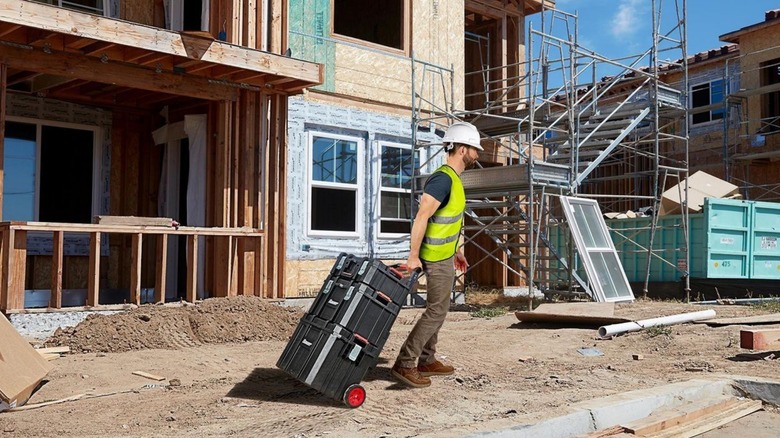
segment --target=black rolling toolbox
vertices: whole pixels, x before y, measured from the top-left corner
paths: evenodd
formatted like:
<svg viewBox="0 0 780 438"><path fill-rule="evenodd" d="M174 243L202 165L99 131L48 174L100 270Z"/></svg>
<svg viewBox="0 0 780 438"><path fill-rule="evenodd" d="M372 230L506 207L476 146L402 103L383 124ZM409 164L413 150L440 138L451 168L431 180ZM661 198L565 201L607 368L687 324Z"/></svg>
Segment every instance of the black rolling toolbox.
<svg viewBox="0 0 780 438"><path fill-rule="evenodd" d="M381 261L341 254L335 264L308 312L303 317L277 363L278 367L304 383L330 397L342 401L352 408L360 407L365 399L365 390L360 384L367 371L375 365L393 324L409 292L416 281L418 273L414 272L406 279L399 270L384 265Z"/></svg>

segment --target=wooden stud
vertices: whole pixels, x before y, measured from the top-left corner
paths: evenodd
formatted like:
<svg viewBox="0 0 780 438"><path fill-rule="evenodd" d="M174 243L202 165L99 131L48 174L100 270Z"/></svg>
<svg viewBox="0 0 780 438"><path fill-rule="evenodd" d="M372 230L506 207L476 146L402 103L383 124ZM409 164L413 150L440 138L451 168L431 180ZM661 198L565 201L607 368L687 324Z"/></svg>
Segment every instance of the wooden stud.
<svg viewBox="0 0 780 438"><path fill-rule="evenodd" d="M166 291L167 263L168 235L164 234L158 237L157 245L156 264L155 296L155 303L165 302Z"/></svg>
<svg viewBox="0 0 780 438"><path fill-rule="evenodd" d="M90 307L98 306L99 302L100 272L100 249L101 233L97 232L92 232L90 235L90 247L89 264L88 285L87 300L86 305Z"/></svg>
<svg viewBox="0 0 780 438"><path fill-rule="evenodd" d="M186 301L194 303L197 298L198 259L198 235L189 235L187 238L187 268L186 291Z"/></svg>
<svg viewBox="0 0 780 438"><path fill-rule="evenodd" d="M9 226L4 233L3 246L3 269L4 277L2 283L2 300L0 307L3 311L15 310L24 308L24 286L26 266L26 241L27 231L13 230Z"/></svg>
<svg viewBox="0 0 780 438"><path fill-rule="evenodd" d="M141 290L142 258L143 234L137 233L132 235L131 273L130 278L130 287L131 299L134 304L139 305L141 304Z"/></svg>
<svg viewBox="0 0 780 438"><path fill-rule="evenodd" d="M62 288L63 266L63 256L64 250L63 246L64 238L64 233L61 231L53 231L53 246L51 270L51 293L49 307L60 309L62 305Z"/></svg>

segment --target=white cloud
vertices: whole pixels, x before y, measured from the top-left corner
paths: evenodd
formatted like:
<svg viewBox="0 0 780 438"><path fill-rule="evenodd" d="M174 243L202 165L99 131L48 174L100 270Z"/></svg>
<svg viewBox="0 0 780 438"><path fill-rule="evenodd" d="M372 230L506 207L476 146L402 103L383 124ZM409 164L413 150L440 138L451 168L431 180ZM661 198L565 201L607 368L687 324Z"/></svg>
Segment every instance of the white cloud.
<svg viewBox="0 0 780 438"><path fill-rule="evenodd" d="M616 37L622 37L630 35L636 32L638 25L642 19L641 15L643 4L643 0L620 0L620 4L612 20L612 27L611 32Z"/></svg>

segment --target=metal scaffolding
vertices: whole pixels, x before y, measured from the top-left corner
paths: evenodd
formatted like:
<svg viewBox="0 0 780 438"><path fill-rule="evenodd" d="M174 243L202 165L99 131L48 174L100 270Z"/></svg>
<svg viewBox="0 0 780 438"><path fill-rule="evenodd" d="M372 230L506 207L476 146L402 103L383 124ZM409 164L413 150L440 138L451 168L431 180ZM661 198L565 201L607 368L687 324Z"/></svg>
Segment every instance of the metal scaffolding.
<svg viewBox="0 0 780 438"><path fill-rule="evenodd" d="M461 277L462 286L481 263L491 261L505 268L507 283L541 291L546 295L590 295L589 281L579 270L558 199L561 195L597 198L604 212L636 211L646 206L658 213L662 193L668 182L685 181L688 173L688 127L685 115L687 99L686 0L652 0L652 44L642 53L613 60L600 55L579 42L578 15L547 7L541 11L539 30L529 26L526 38L526 59L513 65L493 65L481 59L482 70L466 73L466 78L482 78L482 89L467 90L466 96L484 96L482 108L455 109L453 70L412 59L412 104L413 142L422 155L421 165L415 173L413 196L419 196L427 174L443 157L442 147L418 140L418 132L441 132L456 119L473 123L485 138L483 145L493 166L467 170L461 176L468 198L464 242L478 257L471 256L472 268ZM677 267L688 288L688 211L684 207L678 224L685 236L685 245L670 252L653 244L658 215L643 229L619 232L620 239L636 244L636 251L647 252L646 291L652 259ZM658 78L663 63L665 73L677 68L682 76L680 89L669 87ZM640 244L637 235L649 233L649 244ZM509 78L506 72L518 72Z"/></svg>

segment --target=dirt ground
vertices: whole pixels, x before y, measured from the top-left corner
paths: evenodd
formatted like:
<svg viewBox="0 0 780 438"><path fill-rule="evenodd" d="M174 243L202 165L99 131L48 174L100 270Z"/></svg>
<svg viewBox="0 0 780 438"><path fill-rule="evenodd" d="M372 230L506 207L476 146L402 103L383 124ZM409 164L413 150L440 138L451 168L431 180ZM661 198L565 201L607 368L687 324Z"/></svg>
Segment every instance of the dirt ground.
<svg viewBox="0 0 780 438"><path fill-rule="evenodd" d="M394 382L389 373L392 362L421 309L404 309L399 316L379 361L363 383L368 393L364 406L354 410L323 396L274 367L301 313L250 298L209 300L197 306L176 308L145 306L128 313L106 317L92 317L75 328L57 333L47 345L66 344L76 352L53 361L54 369L27 405L84 394L81 399L30 410L0 413L0 436L39 437L131 436L190 437L355 437L460 436L511 422L512 418L532 412L550 418L576 402L621 392L721 374L777 378L779 363L775 360L739 361L739 326L712 328L702 324L685 324L662 330L632 333L609 340L596 340L596 329L520 324L512 312L488 319L463 311L451 311L440 335L440 357L456 367L455 375L435 378L431 388L407 389ZM744 306L703 306L664 302L643 301L616 306L616 316L639 319L713 308L719 317L745 316L768 313L769 309ZM581 347L595 347L605 355L588 358L576 352ZM135 370L167 377L161 383L134 375ZM643 360L632 360L632 354L643 354Z"/></svg>

